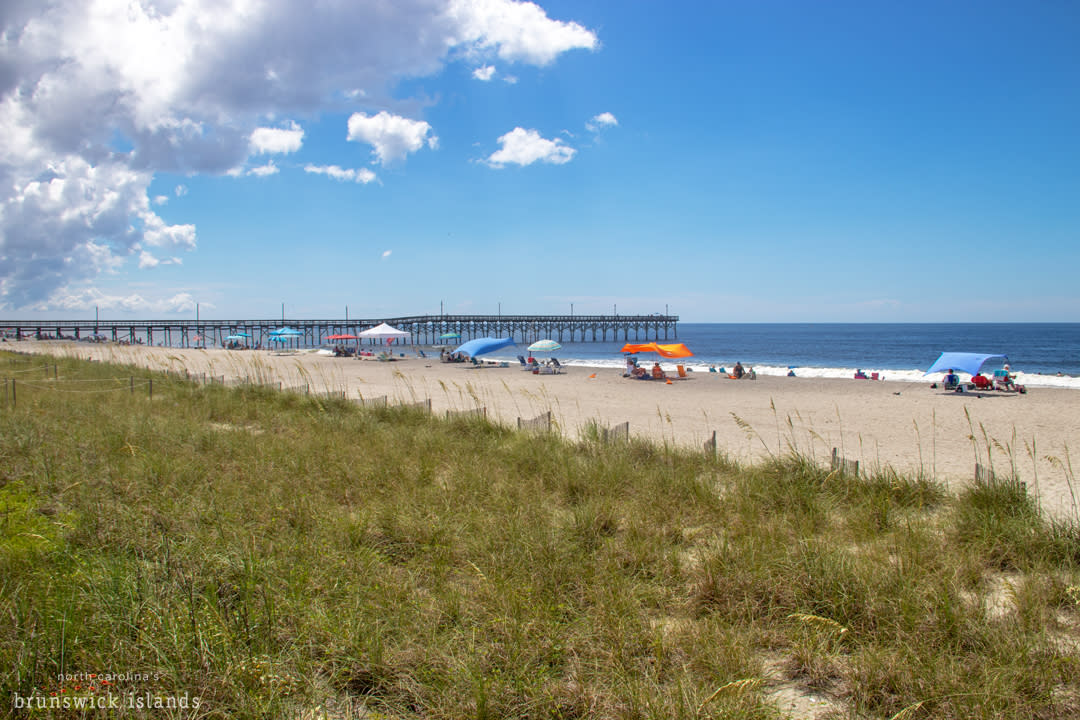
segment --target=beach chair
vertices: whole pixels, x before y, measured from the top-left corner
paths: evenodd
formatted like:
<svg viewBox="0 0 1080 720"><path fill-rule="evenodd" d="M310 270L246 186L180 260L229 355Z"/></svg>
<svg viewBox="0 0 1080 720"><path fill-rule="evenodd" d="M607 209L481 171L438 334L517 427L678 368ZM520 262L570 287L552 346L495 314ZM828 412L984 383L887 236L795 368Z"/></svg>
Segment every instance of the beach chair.
<svg viewBox="0 0 1080 720"><path fill-rule="evenodd" d="M994 385L997 390L1008 391L1015 389L1015 386L1011 374L1007 371L1003 369L994 371Z"/></svg>
<svg viewBox="0 0 1080 720"><path fill-rule="evenodd" d="M559 362L557 358L553 357L551 359L551 365L554 369L556 373L561 373L563 370L563 365Z"/></svg>
<svg viewBox="0 0 1080 720"><path fill-rule="evenodd" d="M677 371L679 379L688 379L687 371L683 365L677 365Z"/></svg>
<svg viewBox="0 0 1080 720"><path fill-rule="evenodd" d="M523 370L531 372L533 368L531 366L525 359L523 355L518 355L517 358Z"/></svg>

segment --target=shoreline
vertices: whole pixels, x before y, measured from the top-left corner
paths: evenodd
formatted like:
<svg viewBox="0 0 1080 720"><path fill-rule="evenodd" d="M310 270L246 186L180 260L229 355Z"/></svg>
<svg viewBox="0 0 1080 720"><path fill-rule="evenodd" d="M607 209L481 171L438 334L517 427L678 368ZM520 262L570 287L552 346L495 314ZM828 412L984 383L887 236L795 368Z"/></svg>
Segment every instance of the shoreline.
<svg viewBox="0 0 1080 720"><path fill-rule="evenodd" d="M757 380L730 381L716 373L694 372L685 380L643 382L622 378L622 368L569 364L561 375L532 375L515 364L508 367L480 367L409 356L388 362L296 352L176 348L25 340L18 351L209 375L232 380L247 376L291 388L308 386L312 392L342 392L351 400L385 397L390 405L430 399L433 413L485 407L490 420L511 426L549 411L560 432L574 439L592 422L608 427L628 421L631 435L689 448L701 448L715 430L718 450L735 461L749 463L789 452L805 453L827 467L834 447L869 473L887 470L932 476L953 490L972 480L976 461L1006 476L1012 467L1051 519L1080 521L1074 493L1069 442L1075 435L1075 391L1064 388L1036 388L1024 395L991 391L959 394L930 388L930 377L924 383L804 377L792 378L759 374Z"/></svg>

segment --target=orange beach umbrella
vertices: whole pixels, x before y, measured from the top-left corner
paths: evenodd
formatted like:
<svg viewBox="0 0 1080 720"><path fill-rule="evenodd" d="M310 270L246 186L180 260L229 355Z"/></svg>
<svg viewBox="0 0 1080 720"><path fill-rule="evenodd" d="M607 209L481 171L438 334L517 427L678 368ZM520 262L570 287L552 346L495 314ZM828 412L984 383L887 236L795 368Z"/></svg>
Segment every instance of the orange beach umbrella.
<svg viewBox="0 0 1080 720"><path fill-rule="evenodd" d="M671 344L660 344L654 342L650 343L627 343L620 351L624 353L655 352L663 357L673 359L693 356L693 354L683 343Z"/></svg>

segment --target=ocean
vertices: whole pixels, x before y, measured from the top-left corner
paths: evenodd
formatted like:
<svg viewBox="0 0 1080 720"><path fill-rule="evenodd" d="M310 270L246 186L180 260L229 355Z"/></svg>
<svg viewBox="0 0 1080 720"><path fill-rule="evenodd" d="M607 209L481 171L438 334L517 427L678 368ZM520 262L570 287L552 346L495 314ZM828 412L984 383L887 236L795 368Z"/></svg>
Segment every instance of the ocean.
<svg viewBox="0 0 1080 720"><path fill-rule="evenodd" d="M1034 387L1058 387L1080 389L1080 323L886 324L799 324L679 323L677 337L661 338L659 342L683 342L695 355L680 363L699 372L714 366L730 369L737 361L763 375L787 375L792 368L798 377L852 378L857 369L878 373L887 380L929 383L941 378L923 374L944 350L1004 354L1019 382ZM619 351L624 342L567 342L554 354L561 362L579 366L623 368L625 360ZM490 354L486 358L514 360L529 344L520 342L517 347ZM989 374L1005 361L991 359L983 368ZM673 366L677 361L660 359L663 366ZM632 332L628 342L647 342L646 338L635 339ZM641 361L651 361L654 356L642 355Z"/></svg>

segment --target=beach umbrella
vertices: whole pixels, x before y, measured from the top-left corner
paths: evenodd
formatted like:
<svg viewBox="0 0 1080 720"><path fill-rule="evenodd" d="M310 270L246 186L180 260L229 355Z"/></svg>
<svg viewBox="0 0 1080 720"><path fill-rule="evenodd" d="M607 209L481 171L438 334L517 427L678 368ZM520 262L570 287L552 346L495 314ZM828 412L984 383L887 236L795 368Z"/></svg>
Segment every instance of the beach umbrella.
<svg viewBox="0 0 1080 720"><path fill-rule="evenodd" d="M276 330L272 330L269 334L273 336L298 336L303 334L301 331L285 326Z"/></svg>
<svg viewBox="0 0 1080 720"><path fill-rule="evenodd" d="M327 340L354 340L359 339L358 336L350 334L338 334L332 335L326 337Z"/></svg>
<svg viewBox="0 0 1080 720"><path fill-rule="evenodd" d="M627 343L621 350L621 352L630 354L642 352L656 352L662 357L672 359L690 357L694 355L683 343L673 344L660 344L654 342L650 343Z"/></svg>
<svg viewBox="0 0 1080 720"><path fill-rule="evenodd" d="M527 349L531 352L546 352L558 350L562 347L558 342L549 339L545 339L532 343Z"/></svg>
<svg viewBox="0 0 1080 720"><path fill-rule="evenodd" d="M440 335L440 339L460 339L461 334L456 332L448 332Z"/></svg>
<svg viewBox="0 0 1080 720"><path fill-rule="evenodd" d="M473 357L510 346L515 345L514 341L512 337L504 338L498 338L484 337L470 340L451 352L454 353L461 353Z"/></svg>
<svg viewBox="0 0 1080 720"><path fill-rule="evenodd" d="M937 372L944 372L951 369L962 371L973 376L979 373L984 363L991 358L1000 358L1008 360L1005 354L987 354L964 352L943 352L940 356L926 372L925 376Z"/></svg>
<svg viewBox="0 0 1080 720"><path fill-rule="evenodd" d="M242 333L236 333L238 334L227 335L224 339L228 341L238 341L250 337L249 335Z"/></svg>

